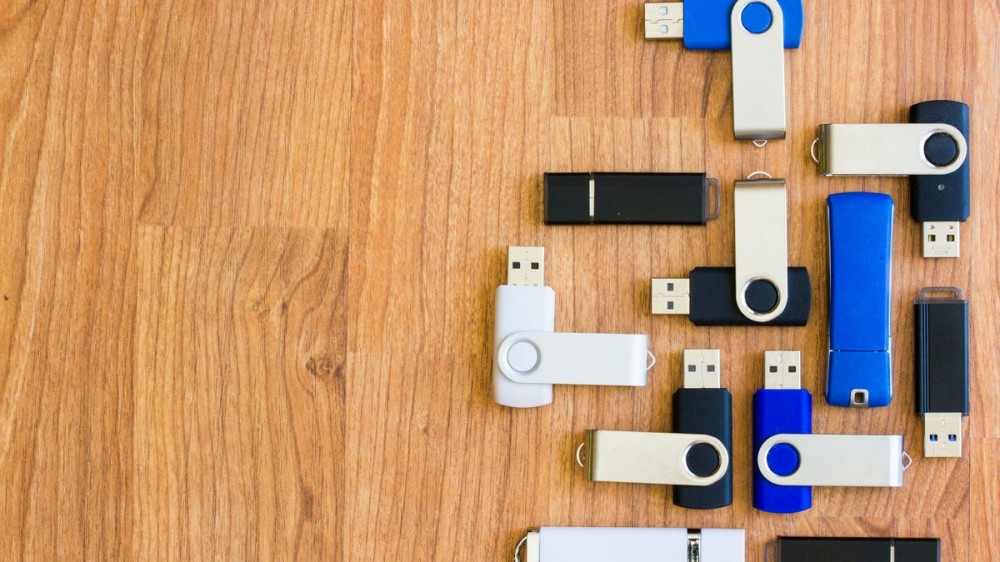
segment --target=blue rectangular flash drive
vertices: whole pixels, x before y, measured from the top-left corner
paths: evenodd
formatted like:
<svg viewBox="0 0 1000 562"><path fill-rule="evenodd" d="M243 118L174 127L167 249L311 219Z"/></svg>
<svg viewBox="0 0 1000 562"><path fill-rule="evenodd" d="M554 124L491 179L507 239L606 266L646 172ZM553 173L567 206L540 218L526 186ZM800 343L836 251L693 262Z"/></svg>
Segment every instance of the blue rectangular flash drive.
<svg viewBox="0 0 1000 562"><path fill-rule="evenodd" d="M832 194L828 200L830 326L826 397L829 404L837 406L874 407L888 406L892 396L890 318L890 302L893 201L889 195L863 192Z"/></svg>

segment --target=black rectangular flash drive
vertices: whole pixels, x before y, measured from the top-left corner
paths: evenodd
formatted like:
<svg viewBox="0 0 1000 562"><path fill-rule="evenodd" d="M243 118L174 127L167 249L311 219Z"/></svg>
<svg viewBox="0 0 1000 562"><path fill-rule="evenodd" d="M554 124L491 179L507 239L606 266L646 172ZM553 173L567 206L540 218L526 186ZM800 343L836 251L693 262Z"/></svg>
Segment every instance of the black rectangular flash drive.
<svg viewBox="0 0 1000 562"><path fill-rule="evenodd" d="M774 545L776 562L940 562L940 540L935 538L832 538L810 537L779 537Z"/></svg>
<svg viewBox="0 0 1000 562"><path fill-rule="evenodd" d="M668 224L703 225L719 216L719 182L703 173L546 173L543 178L544 188L545 223L550 225L615 224Z"/></svg>
<svg viewBox="0 0 1000 562"><path fill-rule="evenodd" d="M943 287L923 288L914 304L916 336L915 346L917 413L924 419L924 457L962 457L962 418L969 414L969 361L968 304L959 288Z"/></svg>

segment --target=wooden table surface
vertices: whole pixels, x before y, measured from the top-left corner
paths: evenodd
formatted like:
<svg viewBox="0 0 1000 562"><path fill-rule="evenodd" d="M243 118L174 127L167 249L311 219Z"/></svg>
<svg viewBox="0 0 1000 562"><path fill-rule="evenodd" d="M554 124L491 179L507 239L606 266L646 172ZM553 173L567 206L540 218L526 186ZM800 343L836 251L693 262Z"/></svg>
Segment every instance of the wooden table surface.
<svg viewBox="0 0 1000 562"><path fill-rule="evenodd" d="M730 54L685 51L679 43L643 41L639 0L384 1L6 0L0 8L0 292L0 558L38 560L507 560L527 527L560 525L736 527L747 529L749 561L760 561L762 545L779 534L940 536L946 561L1000 560L1000 387L997 225L1000 129L1000 1L809 1L803 47L786 53L789 136L762 149L732 139ZM503 280L507 245L545 245L558 330L648 333L658 360L646 389L557 387L553 405L525 411L498 407L489 394L494 293ZM896 199L893 287L895 398L889 408L861 411L828 407L821 398L827 335L825 197L846 190L883 191ZM750 396L762 383L762 355L768 349L800 349L818 433L901 433L915 460L901 489L816 489L813 509L797 515L769 515L750 508ZM961 232L961 259L922 260L904 179L820 178L807 152L820 122L904 122L910 104L937 97L964 100L972 107L973 213ZM570 459L586 428L667 431L684 348L721 348L723 382L734 393L735 499L732 507L703 513L674 507L668 487L589 483ZM790 263L808 266L815 286L812 318L805 328L705 328L649 313L649 279L733 262L733 181L757 169L788 179ZM706 171L722 181L722 217L706 227L544 227L539 179L544 171ZM911 303L922 286L961 286L972 303L972 406L961 460L921 459L922 425L914 413Z"/></svg>

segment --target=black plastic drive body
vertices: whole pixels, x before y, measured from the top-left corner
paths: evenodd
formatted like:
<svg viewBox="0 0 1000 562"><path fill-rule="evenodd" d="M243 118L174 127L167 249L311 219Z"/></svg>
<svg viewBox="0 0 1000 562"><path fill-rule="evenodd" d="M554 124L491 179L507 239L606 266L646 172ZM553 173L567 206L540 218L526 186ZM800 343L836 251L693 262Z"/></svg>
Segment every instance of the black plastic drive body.
<svg viewBox="0 0 1000 562"><path fill-rule="evenodd" d="M680 388L673 394L673 431L679 433L707 434L721 440L732 460L732 400L730 392L723 388ZM722 479L709 486L673 486L673 503L678 506L695 509L713 509L731 505L733 500L732 461ZM714 449L707 445L700 448L696 445L689 452L687 462L690 469L701 477L713 474L721 461Z"/></svg>
<svg viewBox="0 0 1000 562"><path fill-rule="evenodd" d="M744 316L737 306L735 294L735 269L731 267L699 267L690 272L690 301L689 318L694 324L704 326L757 326L761 325L782 326L803 326L807 324L811 307L812 294L809 275L806 267L788 267L788 299L785 310L773 320L766 322L756 322Z"/></svg>
<svg viewBox="0 0 1000 562"><path fill-rule="evenodd" d="M718 194L716 189L715 205L710 205L712 181L703 173L546 173L543 180L544 188L545 223L551 225L607 224L669 224L702 225L718 216Z"/></svg>
<svg viewBox="0 0 1000 562"><path fill-rule="evenodd" d="M776 562L940 562L940 539L863 538L825 538L803 537L780 537L776 544Z"/></svg>
<svg viewBox="0 0 1000 562"><path fill-rule="evenodd" d="M910 123L942 123L954 126L963 134L968 148L968 155L963 165L955 171L946 175L918 175L910 177L911 216L918 222L939 221L964 221L970 216L970 164L972 149L969 139L969 106L963 103L947 100L936 100L919 103L910 107ZM924 156L932 163L939 166L950 164L958 154L957 147L951 137L943 133L938 133L927 139L924 148Z"/></svg>
<svg viewBox="0 0 1000 562"><path fill-rule="evenodd" d="M957 295L950 298L921 298L914 302L916 335L915 344L917 414L934 413L958 413L969 415L969 375L968 302Z"/></svg>

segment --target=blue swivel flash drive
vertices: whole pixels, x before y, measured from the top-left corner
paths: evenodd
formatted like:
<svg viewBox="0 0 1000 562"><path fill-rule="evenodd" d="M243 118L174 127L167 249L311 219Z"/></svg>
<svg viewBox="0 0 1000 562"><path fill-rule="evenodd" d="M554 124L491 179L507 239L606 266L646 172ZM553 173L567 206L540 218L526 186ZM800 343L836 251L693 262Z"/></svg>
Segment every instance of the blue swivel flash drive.
<svg viewBox="0 0 1000 562"><path fill-rule="evenodd" d="M753 399L753 506L759 510L775 513L794 513L809 509L812 504L812 486L884 487L899 487L903 485L903 475L911 460L902 447L902 435L812 434L812 398L801 386L801 354L797 351L765 351L764 387L756 392Z"/></svg>
<svg viewBox="0 0 1000 562"><path fill-rule="evenodd" d="M650 39L682 39L686 48L694 50L732 50L734 136L741 140L752 140L761 147L760 141L785 138L784 49L798 49L802 36L804 15L802 0L693 0L689 2L645 3L645 38Z"/></svg>
<svg viewBox="0 0 1000 562"><path fill-rule="evenodd" d="M788 351L766 351L765 356L765 385L753 395L753 447L755 460L764 442L775 435L784 434L812 434L812 400L809 392L801 387L800 353ZM753 477L753 506L757 509L773 513L794 513L809 509L812 504L812 489L808 486L785 486L773 483L766 479L760 470L759 463L755 461ZM775 473L785 476L794 472L799 463L798 454L794 448L786 444L778 444L772 448L767 457L768 464Z"/></svg>
<svg viewBox="0 0 1000 562"><path fill-rule="evenodd" d="M830 328L826 396L828 403L835 406L874 407L888 406L892 395L890 316L890 300L893 199L885 194L861 192L833 194L828 199Z"/></svg>

